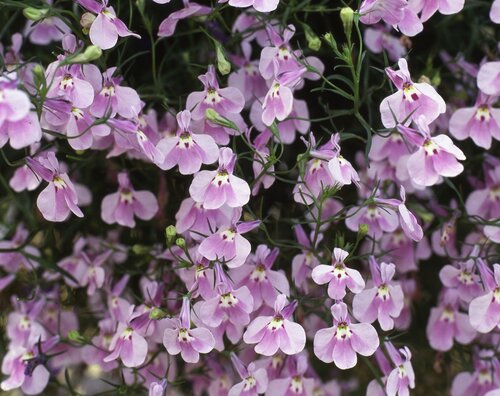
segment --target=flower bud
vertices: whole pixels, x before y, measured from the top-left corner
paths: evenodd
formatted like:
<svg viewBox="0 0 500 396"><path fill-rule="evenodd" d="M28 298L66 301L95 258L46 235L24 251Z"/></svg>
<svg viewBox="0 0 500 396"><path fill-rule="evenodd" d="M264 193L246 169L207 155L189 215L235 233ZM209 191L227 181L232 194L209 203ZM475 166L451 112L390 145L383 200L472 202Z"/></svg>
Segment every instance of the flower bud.
<svg viewBox="0 0 500 396"><path fill-rule="evenodd" d="M163 310L159 308L155 307L150 311L149 316L149 318L152 320L160 320L165 318L168 317L168 314Z"/></svg>
<svg viewBox="0 0 500 396"><path fill-rule="evenodd" d="M344 29L344 31L349 41L351 37L351 35L354 16L354 12L352 8L348 7L343 7L340 12L340 16Z"/></svg>
<svg viewBox="0 0 500 396"><path fill-rule="evenodd" d="M207 108L205 112L205 116L207 120L213 123L221 126L239 131L238 127L230 120L222 116L215 110L211 108Z"/></svg>
<svg viewBox="0 0 500 396"><path fill-rule="evenodd" d="M321 47L321 41L320 39L309 26L304 24L303 26L304 28L305 35L308 45L309 48L314 51L318 51Z"/></svg>
<svg viewBox="0 0 500 396"><path fill-rule="evenodd" d="M219 71L222 75L226 75L230 73L231 69L231 65L229 61L227 59L225 55L225 52L222 46L219 42L215 42L217 67Z"/></svg>
<svg viewBox="0 0 500 396"><path fill-rule="evenodd" d="M81 53L74 55L76 56L66 58L66 62L64 63L71 64L85 64L93 61L100 58L102 54L102 50L98 47L94 45L90 45Z"/></svg>
<svg viewBox="0 0 500 396"><path fill-rule="evenodd" d="M173 240L177 234L176 227L172 225L168 225L170 226L166 227L165 232L166 237L167 245L170 246Z"/></svg>
<svg viewBox="0 0 500 396"><path fill-rule="evenodd" d="M92 24L96 18L97 17L93 14L89 12L84 12L86 13L83 13L80 19L80 23L83 29L84 34L88 34L89 31Z"/></svg>
<svg viewBox="0 0 500 396"><path fill-rule="evenodd" d="M357 234L358 239L362 239L364 236L368 234L369 230L369 225L364 223L361 223L358 230L358 236Z"/></svg>
<svg viewBox="0 0 500 396"><path fill-rule="evenodd" d="M32 21L38 21L44 18L47 14L49 10L47 9L39 9L31 7L28 7L23 9L23 15L28 19Z"/></svg>
<svg viewBox="0 0 500 396"><path fill-rule="evenodd" d="M70 330L67 336L69 340L79 344L86 344L87 342L87 340L80 334L78 330Z"/></svg>
<svg viewBox="0 0 500 396"><path fill-rule="evenodd" d="M33 74L33 79L36 87L40 87L45 84L45 75L44 70L42 66L38 64L36 64L33 68L32 70Z"/></svg>
<svg viewBox="0 0 500 396"><path fill-rule="evenodd" d="M175 244L176 242L176 245L182 249L184 249L186 245L185 240L184 238L177 238Z"/></svg>
<svg viewBox="0 0 500 396"><path fill-rule="evenodd" d="M136 244L132 246L132 252L137 255L144 255L149 254L150 250L151 249L147 246Z"/></svg>
<svg viewBox="0 0 500 396"><path fill-rule="evenodd" d="M330 33L325 33L323 36L323 38L327 43L333 50L336 53L338 53L338 47L336 41L331 33L329 32Z"/></svg>

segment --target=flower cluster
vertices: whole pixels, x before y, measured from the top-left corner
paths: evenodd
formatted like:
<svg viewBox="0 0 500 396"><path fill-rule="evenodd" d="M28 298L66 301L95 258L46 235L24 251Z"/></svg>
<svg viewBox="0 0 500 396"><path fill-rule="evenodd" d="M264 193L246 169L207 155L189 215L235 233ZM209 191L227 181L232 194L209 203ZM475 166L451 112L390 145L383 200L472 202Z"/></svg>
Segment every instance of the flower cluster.
<svg viewBox="0 0 500 396"><path fill-rule="evenodd" d="M500 46L489 29L473 31L487 40L477 55L443 50L419 54L418 36L425 29L440 28L432 16L439 12L445 22L479 9L488 25L500 24L500 0L467 8L462 0L362 0L358 9L279 0L219 0L209 6L190 1L140 0L127 4L111 0L39 1L35 5L4 3L8 18L0 38L12 32L11 41L0 44L0 292L5 330L0 338L2 391L18 390L26 394L236 395L336 396L354 394L402 396L421 385L424 392L436 385L425 377L445 370L451 396L494 396L500 393L498 330L500 326L500 125ZM340 19L342 31L316 36L316 14Z"/></svg>

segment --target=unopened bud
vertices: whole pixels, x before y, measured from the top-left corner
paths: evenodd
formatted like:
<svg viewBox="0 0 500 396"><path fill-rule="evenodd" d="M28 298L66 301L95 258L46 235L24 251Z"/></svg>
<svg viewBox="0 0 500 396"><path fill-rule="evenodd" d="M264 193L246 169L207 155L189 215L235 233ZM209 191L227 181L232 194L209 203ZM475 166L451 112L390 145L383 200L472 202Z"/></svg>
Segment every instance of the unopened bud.
<svg viewBox="0 0 500 396"><path fill-rule="evenodd" d="M211 108L207 108L205 112L205 116L207 120L215 124L228 128L238 131L240 131L239 130L235 123L228 119L222 116L215 110Z"/></svg>
<svg viewBox="0 0 500 396"><path fill-rule="evenodd" d="M159 308L155 307L150 311L149 316L149 318L152 320L160 320L166 318L168 315L165 311Z"/></svg>
<svg viewBox="0 0 500 396"><path fill-rule="evenodd" d="M93 14L89 12L84 12L86 13L83 13L80 19L80 23L83 29L83 31L85 34L89 34L88 33L92 24L96 18L97 17Z"/></svg>
<svg viewBox="0 0 500 396"><path fill-rule="evenodd" d="M358 230L358 236L357 234L358 239L362 239L364 236L368 234L369 230L369 225L364 223L361 223Z"/></svg>
<svg viewBox="0 0 500 396"><path fill-rule="evenodd" d="M37 64L32 68L34 82L36 87L41 87L45 82L45 75L44 70L42 66L38 64Z"/></svg>
<svg viewBox="0 0 500 396"><path fill-rule="evenodd" d="M304 24L303 26L304 28L305 35L308 45L309 48L314 51L318 51L321 47L321 41L320 39L309 26Z"/></svg>
<svg viewBox="0 0 500 396"><path fill-rule="evenodd" d="M86 344L87 342L87 340L80 334L78 330L70 330L67 336L70 341L81 344Z"/></svg>
<svg viewBox="0 0 500 396"><path fill-rule="evenodd" d="M23 15L28 19L32 21L38 21L44 18L47 14L49 10L47 9L39 9L31 7L28 7L23 9Z"/></svg>
<svg viewBox="0 0 500 396"><path fill-rule="evenodd" d="M85 64L93 61L100 58L102 54L102 49L94 45L90 45L81 53L75 55L75 56L67 58L66 63L71 64Z"/></svg>
<svg viewBox="0 0 500 396"><path fill-rule="evenodd" d="M186 245L185 240L184 238L177 238L175 244L176 242L176 245L182 249L184 249Z"/></svg>
<svg viewBox="0 0 500 396"><path fill-rule="evenodd" d="M167 245L170 245L177 234L177 231L175 226L171 225L167 227L166 226L165 233L166 237Z"/></svg>
<svg viewBox="0 0 500 396"><path fill-rule="evenodd" d="M225 55L225 51L220 43L216 42L215 44L216 50L216 55L217 67L219 71L222 75L226 75L230 73L231 69L231 65L229 61L227 59Z"/></svg>
<svg viewBox="0 0 500 396"><path fill-rule="evenodd" d="M340 12L340 16L344 29L344 31L349 41L351 37L351 35L354 16L354 12L352 8L348 7L343 7Z"/></svg>
<svg viewBox="0 0 500 396"><path fill-rule="evenodd" d="M336 53L338 53L338 47L336 41L331 33L327 33L323 35L323 38L327 43L333 50Z"/></svg>
<svg viewBox="0 0 500 396"><path fill-rule="evenodd" d="M137 244L132 246L132 252L137 255L145 255L149 253L150 252L150 248L147 246Z"/></svg>

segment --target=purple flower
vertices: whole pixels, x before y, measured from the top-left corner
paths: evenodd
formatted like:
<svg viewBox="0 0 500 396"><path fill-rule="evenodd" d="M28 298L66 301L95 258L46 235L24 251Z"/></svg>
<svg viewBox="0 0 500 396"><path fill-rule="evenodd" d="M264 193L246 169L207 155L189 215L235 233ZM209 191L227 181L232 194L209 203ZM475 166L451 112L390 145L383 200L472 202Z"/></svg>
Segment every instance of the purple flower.
<svg viewBox="0 0 500 396"><path fill-rule="evenodd" d="M190 306L188 298L184 296L182 308L179 319L174 327L165 329L163 343L169 354L174 355L181 353L182 358L186 363L198 363L200 353L209 353L213 348L215 344L214 338L209 330L205 328L200 328L190 329Z"/></svg>
<svg viewBox="0 0 500 396"><path fill-rule="evenodd" d="M430 314L426 329L427 337L432 348L439 351L447 351L452 348L454 339L461 344L468 344L476 337L476 332L472 327L469 321L468 315L459 311L459 297L457 289L445 289L445 293L442 297L438 307L432 308Z"/></svg>
<svg viewBox="0 0 500 396"><path fill-rule="evenodd" d="M272 302L274 302L279 294L284 294L288 297L290 288L286 276L282 270L278 271L271 269L279 253L279 249L276 248L272 250L265 245L259 245L256 250L255 254L249 257L245 265L232 270L230 274L232 278L238 286L244 286L248 288L253 299L254 305L254 310L260 308L263 303L271 307Z"/></svg>
<svg viewBox="0 0 500 396"><path fill-rule="evenodd" d="M177 114L177 121L179 128L175 136L164 138L158 143L157 148L164 156L164 160L157 165L162 169L170 169L177 165L179 166L179 172L184 175L191 174L198 172L202 164L210 164L216 161L218 157L218 147L213 139L210 135L200 134L195 134L190 130L191 114L187 109Z"/></svg>
<svg viewBox="0 0 500 396"><path fill-rule="evenodd" d="M450 15L458 13L463 9L465 0L427 0L420 4L422 6L420 20L425 23L434 13L438 11L444 15Z"/></svg>
<svg viewBox="0 0 500 396"><path fill-rule="evenodd" d="M45 156L38 156L34 159L28 157L27 164L36 175L49 183L47 187L39 193L37 200L37 206L45 219L49 221L58 222L65 221L72 211L77 217L83 217L83 213L77 205L78 199L75 188L73 184L66 173L61 172L60 166L54 152L47 152Z"/></svg>
<svg viewBox="0 0 500 396"><path fill-rule="evenodd" d="M292 263L292 278L296 286L307 293L309 289L308 283L311 278L312 271L319 263L318 259L311 250L312 244L310 240L307 236L302 226L299 224L294 227L295 237L303 249L301 253L294 256ZM322 241L322 235L320 233L316 241L316 246ZM314 237L314 233L311 238L312 240Z"/></svg>
<svg viewBox="0 0 500 396"><path fill-rule="evenodd" d="M490 11L489 16L492 22L497 23L495 24L500 24L500 0L494 0L491 7Z"/></svg>
<svg viewBox="0 0 500 396"><path fill-rule="evenodd" d="M399 38L390 34L390 28L385 28L381 26L376 26L378 27L365 29L364 36L364 42L368 49L374 53L379 54L386 50L390 60L394 62L406 55L407 51Z"/></svg>
<svg viewBox="0 0 500 396"><path fill-rule="evenodd" d="M139 335L137 331L133 329L128 319L126 323L120 322L109 347L111 353L103 358L103 362L107 363L117 359L119 356L126 367L137 367L143 364L146 358L148 350L148 344L146 340L143 336ZM130 306L129 313L129 320L132 315L135 306Z"/></svg>
<svg viewBox="0 0 500 396"><path fill-rule="evenodd" d="M229 0L229 5L236 7L243 8L251 6L257 11L262 12L270 12L276 10L279 4L279 0ZM258 392L261 393L263 392Z"/></svg>
<svg viewBox="0 0 500 396"><path fill-rule="evenodd" d="M169 37L173 35L175 31L178 21L184 19L191 17L208 15L212 12L212 8L195 3L188 0L183 0L184 8L178 11L173 12L166 18L162 21L159 27L158 36L161 37Z"/></svg>
<svg viewBox="0 0 500 396"><path fill-rule="evenodd" d="M102 49L109 49L115 46L119 37L133 36L137 38L141 38L139 35L129 31L124 22L117 17L113 7L108 7L108 0L76 0L80 5L89 11L98 15L91 24L89 32L89 36L92 43Z"/></svg>
<svg viewBox="0 0 500 396"><path fill-rule="evenodd" d="M494 62L487 62L482 65L479 70L477 77L477 85L484 94L492 96L496 96L500 94L500 61L496 61Z"/></svg>
<svg viewBox="0 0 500 396"><path fill-rule="evenodd" d="M333 327L318 330L314 338L314 353L320 360L326 363L334 362L335 365L342 370L354 367L357 363L357 353L366 356L373 355L379 346L379 341L377 333L372 325L365 323L360 323L356 324L352 323L349 317L346 304L342 302L338 302L331 307L331 311L334 319Z"/></svg>
<svg viewBox="0 0 500 396"><path fill-rule="evenodd" d="M201 171L196 174L188 191L195 202L202 203L205 209L217 209L225 204L231 207L241 207L248 203L250 196L250 189L247 183L242 179L233 175L233 173L237 157L230 148L225 147L220 149L219 154L219 166L217 171Z"/></svg>
<svg viewBox="0 0 500 396"><path fill-rule="evenodd" d="M291 317L297 305L297 301L287 304L287 297L283 294L279 294L276 300L274 307L275 312L274 316L259 316L252 321L243 335L244 342L248 344L257 344L255 347L255 352L266 356L273 356L279 349L287 355L294 355L300 352L304 349L306 338L304 329L298 324L289 320Z"/></svg>
<svg viewBox="0 0 500 396"><path fill-rule="evenodd" d="M485 179L486 183L485 188L477 188L468 196L465 204L468 214L480 216L484 218L496 217L500 211L500 166L496 166L494 169L490 169L485 172Z"/></svg>
<svg viewBox="0 0 500 396"><path fill-rule="evenodd" d="M332 135L331 140L333 147L334 153L334 157L328 161L328 168L336 185L339 186L350 185L352 181L355 184L359 187L360 178L350 162L345 159L340 153L340 136L337 132L336 134Z"/></svg>
<svg viewBox="0 0 500 396"><path fill-rule="evenodd" d="M500 264L494 264L493 266L494 270L492 271L483 260L479 258L477 264L485 290L485 294L475 298L470 302L469 309L469 316L472 327L481 333L488 333L498 326L500 322Z"/></svg>
<svg viewBox="0 0 500 396"><path fill-rule="evenodd" d="M451 134L457 139L463 140L469 137L480 147L487 149L491 148L492 137L500 141L500 109L492 108L492 105L497 99L493 97L489 97L479 92L479 94L474 107L460 109L455 112L450 119L449 129Z"/></svg>
<svg viewBox="0 0 500 396"><path fill-rule="evenodd" d="M110 117L114 117L116 114L128 119L137 118L142 108L142 104L139 96L133 88L122 86L120 85L123 79L120 77L113 77L117 67L111 67L105 71L102 75L89 75L92 80L93 85L97 93L90 109L91 114L99 118L109 114Z"/></svg>
<svg viewBox="0 0 500 396"><path fill-rule="evenodd" d="M359 321L371 323L378 319L382 330L387 331L393 329L394 325L394 318L398 317L402 310L404 305L404 295L401 286L391 281L395 274L395 265L391 263L389 264L382 262L379 266L374 257L370 256L369 263L374 287L366 289L353 297L353 314Z"/></svg>
<svg viewBox="0 0 500 396"><path fill-rule="evenodd" d="M217 292L215 296L202 303L200 310L200 318L208 327L218 327L222 322L227 320L231 322L236 326L246 326L250 321L250 315L253 311L254 304L252 295L247 287L243 286L237 289L234 289L224 273L219 263L216 263L215 267L216 279L216 286Z"/></svg>
<svg viewBox="0 0 500 396"><path fill-rule="evenodd" d="M369 235L375 238L380 238L384 232L388 233L392 233L398 228L399 222L398 216L394 210L388 207L384 206L383 207L379 204L372 203L362 207L354 207L348 210L346 217L346 224L347 228L353 231L358 231L361 224L368 224L368 235Z"/></svg>
<svg viewBox="0 0 500 396"><path fill-rule="evenodd" d="M308 359L307 354L303 353L296 356L289 357L283 370L281 378L276 378L270 382L267 390L266 395L271 396L313 396L315 393L315 379L304 377L309 368L308 365Z"/></svg>
<svg viewBox="0 0 500 396"><path fill-rule="evenodd" d="M350 289L353 293L359 293L365 288L365 283L359 271L347 267L344 262L348 255L348 252L339 248L334 248L332 256L331 265L317 265L312 271L312 278L314 282L320 285L328 283L328 293L329 297L335 300L342 300L346 294L346 287Z"/></svg>
<svg viewBox="0 0 500 396"><path fill-rule="evenodd" d="M387 128L393 128L396 124L404 121L409 116L412 120L416 120L423 114L429 123L435 120L438 116L446 111L446 104L442 98L435 90L432 86L426 83L414 83L411 79L406 59L402 58L398 62L400 71L395 71L390 68L386 68L386 73L397 89L395 93L386 98L381 102L380 107L381 116L383 125Z"/></svg>
<svg viewBox="0 0 500 396"><path fill-rule="evenodd" d="M119 191L115 193L107 195L103 200L101 206L101 216L104 222L111 224L117 223L123 226L134 228L135 224L134 215L143 220L151 220L158 211L158 203L156 197L150 191L138 191L134 190L127 173L122 172L118 174Z"/></svg>
<svg viewBox="0 0 500 396"><path fill-rule="evenodd" d="M198 253L209 260L217 260L222 261L230 268L237 268L244 264L251 250L251 244L244 238L240 235L252 230L260 225L260 220L249 222L243 222L229 226L223 226L215 233L202 241L198 248Z"/></svg>
<svg viewBox="0 0 500 396"><path fill-rule="evenodd" d="M236 354L232 351L231 356L232 363L238 374L242 380L242 382L236 384L229 390L228 396L254 396L258 394L262 394L266 392L268 385L268 376L266 370L263 368L257 368L254 363L250 363L247 369L243 364Z"/></svg>
<svg viewBox="0 0 500 396"><path fill-rule="evenodd" d="M458 263L458 267L451 265L445 265L440 271L439 276L441 281L445 287L457 289L459 298L468 303L474 298L483 293L479 282L480 278L474 269L474 259L470 259L465 262Z"/></svg>
<svg viewBox="0 0 500 396"><path fill-rule="evenodd" d="M386 385L387 396L405 395L409 395L409 389L415 389L415 376L411 361L411 353L408 347L405 347L398 350L389 342L385 342L385 346L392 361L396 367L388 374Z"/></svg>
<svg viewBox="0 0 500 396"><path fill-rule="evenodd" d="M167 384L168 386L167 378L166 380L165 378L160 381L156 382L151 382L149 388L149 396L164 396L167 389Z"/></svg>

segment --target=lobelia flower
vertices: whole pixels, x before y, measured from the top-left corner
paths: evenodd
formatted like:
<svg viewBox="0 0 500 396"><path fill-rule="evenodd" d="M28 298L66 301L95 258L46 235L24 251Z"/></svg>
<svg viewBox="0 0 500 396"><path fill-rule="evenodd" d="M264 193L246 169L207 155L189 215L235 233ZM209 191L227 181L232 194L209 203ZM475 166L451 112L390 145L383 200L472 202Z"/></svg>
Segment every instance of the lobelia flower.
<svg viewBox="0 0 500 396"><path fill-rule="evenodd" d="M113 77L117 67L110 67L101 75L88 75L97 93L90 108L90 113L96 117L101 118L107 115L111 118L117 114L124 118L130 119L137 118L142 108L142 104L139 96L133 88L119 85L123 82L123 77Z"/></svg>
<svg viewBox="0 0 500 396"><path fill-rule="evenodd" d="M490 240L495 243L500 243L500 226L496 225L497 224L494 224L490 225L486 225L483 230L484 235ZM496 219L492 219L493 222Z"/></svg>
<svg viewBox="0 0 500 396"><path fill-rule="evenodd" d="M470 323L474 329L481 333L487 333L498 327L500 320L500 264L493 264L493 272L482 259L478 258L476 262L479 270L485 291L485 294L475 298L469 303L469 313Z"/></svg>
<svg viewBox="0 0 500 396"><path fill-rule="evenodd" d="M431 186L435 184L440 180L440 176L449 177L454 177L461 173L464 169L463 165L458 162L458 160L466 160L465 155L452 141L449 137L443 134L431 137L427 121L423 116L417 120L418 130L398 125L398 129L403 132L408 136L413 133L413 135L418 137L414 139L415 143L419 142L417 151L410 155L407 161L407 170L414 183L424 186Z"/></svg>
<svg viewBox="0 0 500 396"><path fill-rule="evenodd" d="M467 198L465 205L469 215L476 215L485 218L495 217L500 211L500 166L496 166L494 169L488 169L485 173L485 188L478 188L471 192Z"/></svg>
<svg viewBox="0 0 500 396"><path fill-rule="evenodd" d="M35 174L49 183L47 187L39 193L37 200L37 206L44 218L49 221L58 222L65 221L72 211L77 217L83 217L83 213L78 206L78 197L74 186L66 173L61 172L60 166L54 152L47 152L46 155L26 159L28 165Z"/></svg>
<svg viewBox="0 0 500 396"><path fill-rule="evenodd" d="M275 180L274 174L275 170L274 163L270 162L270 150L266 145L271 136L270 133L263 132L254 140L254 154L252 168L254 175L254 185L252 189L252 195L254 196L258 194L261 186L265 189L269 188L274 184Z"/></svg>
<svg viewBox="0 0 500 396"><path fill-rule="evenodd" d="M34 257L40 256L40 251L35 247L31 245L28 239L29 235L28 231L22 223L19 223L11 240L4 238L0 241L0 267L6 272L15 274L23 268L27 269L32 269L38 267L37 261L31 258L25 256L24 252ZM20 251L16 249L21 248Z"/></svg>
<svg viewBox="0 0 500 396"><path fill-rule="evenodd" d="M396 367L388 374L385 388L387 396L405 395L409 395L409 389L415 389L415 376L411 361L412 354L407 346L398 350L389 342L384 342L385 346L391 360Z"/></svg>
<svg viewBox="0 0 500 396"><path fill-rule="evenodd" d="M498 373L500 368L497 359L491 359L495 352L491 350L481 350L473 355L473 371L472 373L464 371L457 374L452 383L450 394L452 396L465 396L474 395L495 396L499 395L496 391L500 388L500 381Z"/></svg>
<svg viewBox="0 0 500 396"><path fill-rule="evenodd" d="M349 185L353 182L357 186L359 187L360 179L356 171L353 167L351 163L344 158L340 153L340 135L337 133L331 136L331 142L333 146L334 156L328 163L328 168L336 185L340 186Z"/></svg>
<svg viewBox="0 0 500 396"><path fill-rule="evenodd" d="M109 250L104 253L97 256L92 259L84 252L81 252L81 256L84 264L78 268L83 272L74 274L76 279L78 279L81 287L87 287L87 293L89 296L94 295L96 290L101 288L104 284L105 276L106 275L102 265L108 260L113 251Z"/></svg>
<svg viewBox="0 0 500 396"><path fill-rule="evenodd" d="M108 351L112 340L115 335L116 329L116 321L107 316L106 318L101 320L96 324L99 330L98 334L91 339L92 343L83 347L82 350L81 355L83 362L89 365L97 364L101 368L103 372L110 372L118 367L118 363L115 359L108 362L104 362L104 358L109 355ZM128 313L128 307L127 305L127 315ZM126 321L126 317L122 321Z"/></svg>
<svg viewBox="0 0 500 396"><path fill-rule="evenodd" d="M254 349L256 353L267 356L272 356L279 350L288 355L294 355L300 352L305 348L306 336L304 329L297 323L290 320L297 305L297 301L289 302L284 294L280 294L276 299L274 306L275 311L274 316L260 316L255 318L248 327L243 336L244 342L248 344L257 344Z"/></svg>
<svg viewBox="0 0 500 396"><path fill-rule="evenodd" d="M400 39L390 34L390 27L377 26L374 28L367 28L364 33L363 40L368 49L375 54L379 54L386 51L390 60L394 62L403 57L407 54L407 51Z"/></svg>
<svg viewBox="0 0 500 396"><path fill-rule="evenodd" d="M34 395L42 393L46 387L49 381L50 373L46 366L48 358L45 353L56 345L60 339L57 335L45 341L39 341L35 344L27 348L22 346L11 347L3 359L1 369L3 374L10 376L1 382L0 387L3 391L10 391L19 387L26 395Z"/></svg>
<svg viewBox="0 0 500 396"><path fill-rule="evenodd" d="M272 302L274 302L279 294L284 294L289 297L290 287L285 274L282 270L276 271L271 269L279 253L279 248L270 249L265 245L257 246L255 254L250 256L244 265L231 271L230 274L236 285L247 287L253 299L254 304L253 309L257 311L264 303L272 308Z"/></svg>
<svg viewBox="0 0 500 396"><path fill-rule="evenodd" d="M467 345L474 339L477 333L472 327L469 321L468 315L459 311L459 297L457 289L445 289L443 295L440 299L438 307L432 308L430 314L426 329L426 333L431 347L436 350L445 352L453 348L454 338L458 343Z"/></svg>
<svg viewBox="0 0 500 396"><path fill-rule="evenodd" d="M484 94L492 96L496 96L500 94L500 61L493 62L487 62L481 65L477 77L477 85Z"/></svg>
<svg viewBox="0 0 500 396"><path fill-rule="evenodd" d="M0 149L9 141L11 147L15 149L20 149L31 145L41 140L42 136L42 132L36 112L31 111L31 103L27 94L17 88L16 75L11 73L0 76L0 111L2 114L0 118Z"/></svg>
<svg viewBox="0 0 500 396"><path fill-rule="evenodd" d="M399 316L404 306L404 296L403 291L399 283L391 282L395 274L396 266L391 263L388 264L383 262L379 265L371 255L369 261L371 276L372 274L373 287L364 290L354 296L353 303L353 314L359 321L371 323L377 319L383 331L387 331L394 328L394 319Z"/></svg>
<svg viewBox="0 0 500 396"><path fill-rule="evenodd" d="M376 239L382 237L383 233L392 233L398 228L399 224L398 216L394 210L388 207L375 203L371 203L366 206L358 207L354 207L348 210L345 221L347 228L353 231L358 232L361 224L366 224L368 227L368 234Z"/></svg>
<svg viewBox="0 0 500 396"><path fill-rule="evenodd" d="M116 44L119 37L133 36L137 38L141 38L141 36L130 31L122 20L117 17L113 7L108 6L108 0L76 0L80 5L87 10L98 15L91 23L89 31L89 36L92 43L104 50L113 48Z"/></svg>
<svg viewBox="0 0 500 396"><path fill-rule="evenodd" d="M236 268L242 266L247 258L251 251L251 244L244 238L241 235L254 229L260 225L260 220L255 221L234 223L231 225L222 227L214 234L203 240L198 247L198 253L209 260L221 260L230 268Z"/></svg>
<svg viewBox="0 0 500 396"><path fill-rule="evenodd" d="M482 289L480 285L480 278L475 269L475 264L473 259L466 260L468 261L458 263L458 269L456 265L446 265L439 271L439 277L443 285L448 288L457 289L459 298L465 302L468 303L474 298L482 294ZM478 253L478 249L476 246L470 256L476 256Z"/></svg>
<svg viewBox="0 0 500 396"><path fill-rule="evenodd" d="M500 109L492 108L492 104L496 102L497 98L487 96L480 92L478 96L474 107L460 109L454 112L449 122L449 129L451 134L458 140L463 140L469 137L473 140L476 145L485 149L491 148L492 138L500 141Z"/></svg>
<svg viewBox="0 0 500 396"><path fill-rule="evenodd" d="M118 192L107 195L103 200L101 204L101 218L108 224L112 224L117 223L123 226L134 228L135 224L134 215L143 220L151 220L158 211L158 203L156 197L151 192L142 190L138 191L134 190L127 173L122 171L118 176L119 189Z"/></svg>
<svg viewBox="0 0 500 396"><path fill-rule="evenodd" d="M149 386L149 396L164 396L167 389L168 385L167 379L164 378L160 381L156 382L152 382Z"/></svg>
<svg viewBox="0 0 500 396"><path fill-rule="evenodd" d="M251 6L257 11L266 13L267 12L275 11L279 4L279 0L229 0L229 5L240 8L245 8ZM223 1L218 1L221 2Z"/></svg>
<svg viewBox="0 0 500 396"><path fill-rule="evenodd" d="M250 315L253 311L254 304L252 295L249 289L245 285L235 290L224 273L219 263L215 263L216 285L216 295L202 303L200 310L200 318L208 327L218 327L222 322L227 320L238 326L246 326L250 321Z"/></svg>
<svg viewBox="0 0 500 396"><path fill-rule="evenodd" d="M495 24L500 24L500 0L494 0L491 7L490 11L489 16L492 22L497 23Z"/></svg>
<svg viewBox="0 0 500 396"><path fill-rule="evenodd" d="M40 322L40 315L46 303L44 298L37 300L26 302L21 302L16 296L12 296L11 300L14 311L10 313L7 317L6 333L10 342L10 346L25 346L31 342L44 341L48 338L46 329Z"/></svg>
<svg viewBox="0 0 500 396"><path fill-rule="evenodd" d="M397 164L400 158L409 153L408 146L405 142L402 134L396 131L391 133L387 138L377 135L376 134L373 138L369 154L369 159L372 161L386 161L393 165L397 166Z"/></svg>
<svg viewBox="0 0 500 396"><path fill-rule="evenodd" d="M333 252L331 261L331 265L317 265L312 271L312 278L314 282L320 285L328 283L328 296L334 300L342 300L346 294L346 287L350 289L353 293L359 293L365 288L365 283L359 271L347 267L344 262L349 253L342 249L336 247Z"/></svg>
<svg viewBox="0 0 500 396"><path fill-rule="evenodd" d="M188 0L183 0L184 8L178 11L173 12L166 18L162 21L159 27L158 36L161 37L169 37L173 35L175 31L178 21L184 19L191 17L208 15L212 12L212 8L195 3Z"/></svg>
<svg viewBox="0 0 500 396"><path fill-rule="evenodd" d="M299 223L294 228L294 233L296 239L302 247L302 252L294 256L292 260L292 278L296 286L301 290L307 293L309 290L308 282L311 277L312 270L319 264L318 258L312 253L311 249L312 245L311 241L307 236L303 228ZM316 246L322 241L322 234L319 234L316 240ZM314 235L310 239L314 239Z"/></svg>
<svg viewBox="0 0 500 396"><path fill-rule="evenodd" d="M334 362L337 367L343 370L354 367L357 363L357 353L364 356L372 356L379 347L379 341L377 333L375 329L372 325L365 323L352 323L348 314L346 304L342 302L338 302L331 307L331 311L333 316L333 327L321 329L317 331L314 337L314 353L320 360L326 363Z"/></svg>
<svg viewBox="0 0 500 396"><path fill-rule="evenodd" d="M426 22L433 15L438 11L444 15L450 15L458 13L463 9L465 0L425 0L420 3L421 10L416 12L421 12L420 19L422 22Z"/></svg>
<svg viewBox="0 0 500 396"><path fill-rule="evenodd" d="M70 28L60 18L54 17L45 17L35 23L29 19L27 22L24 31L24 36L27 36L32 43L38 45L47 45L53 42L60 42L64 36L70 32ZM53 0L47 0L47 5L53 5Z"/></svg>
<svg viewBox="0 0 500 396"><path fill-rule="evenodd" d="M235 165L237 157L230 148L224 147L219 150L219 168L215 171L210 171L204 170L196 174L190 186L189 191L190 195L195 202L203 204L204 209L217 209L221 207L225 204L232 208L241 207L248 203L250 196L250 189L247 183L242 179L233 175Z"/></svg>
<svg viewBox="0 0 500 396"><path fill-rule="evenodd" d="M269 383L266 396L313 396L315 380L314 378L306 378L305 375L309 368L308 365L308 357L306 353L304 353L288 358L286 366L283 371L287 374L281 374L284 376L273 380Z"/></svg>
<svg viewBox="0 0 500 396"><path fill-rule="evenodd" d="M200 353L208 353L214 348L215 342L214 338L209 330L205 328L199 328L191 329L190 326L191 319L189 298L184 297L180 316L174 328L166 328L164 334L163 343L169 354L174 355L181 353L182 358L186 363L198 363Z"/></svg>
<svg viewBox="0 0 500 396"><path fill-rule="evenodd" d="M435 120L438 116L446 111L446 104L442 98L430 84L426 83L414 83L411 79L406 59L402 58L398 61L399 69L400 70L396 71L388 67L384 70L398 91L382 100L380 107L381 117L383 125L387 128L392 128L405 120L409 117L413 120L417 120L423 114L429 123Z"/></svg>
<svg viewBox="0 0 500 396"><path fill-rule="evenodd" d="M231 352L231 360L235 369L242 380L243 381L234 385L229 391L228 396L252 396L265 393L268 386L268 376L266 370L263 368L259 368L252 362L246 367L234 352Z"/></svg>
<svg viewBox="0 0 500 396"><path fill-rule="evenodd" d="M408 36L414 36L423 30L423 26L415 11L408 4L408 0L364 0L359 8L360 20L362 23L369 24L374 24L382 20L395 28L397 27L402 33Z"/></svg>
<svg viewBox="0 0 500 396"><path fill-rule="evenodd" d="M200 134L195 134L190 130L191 114L188 109L177 114L177 122L179 127L175 136L164 138L157 144L157 148L164 157L163 161L157 164L162 169L166 170L178 165L180 173L184 175L193 174L199 171L202 164L210 164L215 162L218 157L218 147L214 140L210 135Z"/></svg>
<svg viewBox="0 0 500 396"><path fill-rule="evenodd" d="M120 322L114 335L109 347L110 354L103 358L103 362L108 363L119 358L120 358L126 367L137 367L143 364L146 359L148 348L148 344L145 338L137 333L131 325L130 320L134 310L134 306L130 306L129 311L129 317L126 323Z"/></svg>
<svg viewBox="0 0 500 396"><path fill-rule="evenodd" d="M207 73L198 77L205 87L203 91L190 93L186 102L186 109L191 111L192 120L199 124L195 130L212 136L217 144L224 145L229 144L229 135L240 134L233 129L213 124L206 119L206 110L209 109L215 110L219 115L226 118L234 123L238 128L240 132L246 129L245 123L240 113L243 109L245 105L245 100L242 94L237 88L233 87L220 88L216 76L214 65L209 65Z"/></svg>

